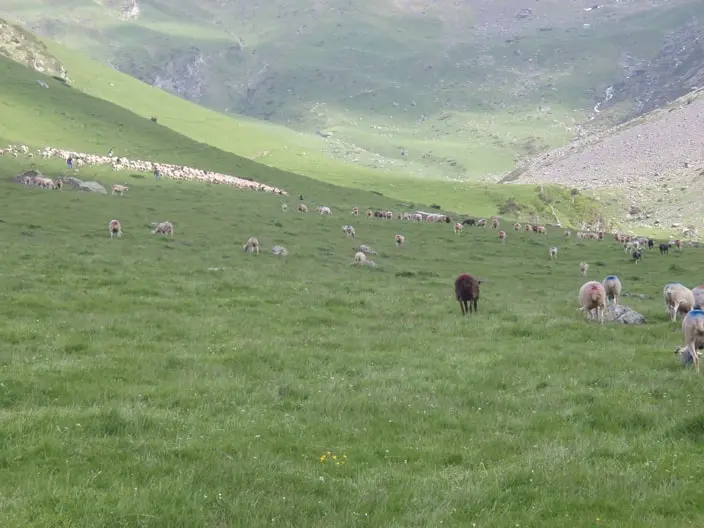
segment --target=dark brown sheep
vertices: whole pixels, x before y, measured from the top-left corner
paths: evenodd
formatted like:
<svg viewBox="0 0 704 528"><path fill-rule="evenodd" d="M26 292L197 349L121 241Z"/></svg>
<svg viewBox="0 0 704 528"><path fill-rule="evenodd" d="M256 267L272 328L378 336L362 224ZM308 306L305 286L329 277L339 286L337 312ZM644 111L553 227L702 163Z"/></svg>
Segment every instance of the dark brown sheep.
<svg viewBox="0 0 704 528"><path fill-rule="evenodd" d="M468 274L462 274L455 280L455 289L457 300L459 301L463 315L474 312L478 312L478 308L477 304L479 296L479 285L481 281Z"/></svg>

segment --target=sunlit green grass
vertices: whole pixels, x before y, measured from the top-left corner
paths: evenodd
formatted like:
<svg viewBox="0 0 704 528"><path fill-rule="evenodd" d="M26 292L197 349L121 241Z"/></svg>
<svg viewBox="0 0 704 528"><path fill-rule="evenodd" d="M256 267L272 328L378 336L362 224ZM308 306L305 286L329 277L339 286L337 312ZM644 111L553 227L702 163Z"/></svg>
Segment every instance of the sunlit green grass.
<svg viewBox="0 0 704 528"><path fill-rule="evenodd" d="M667 322L661 295L663 285L672 280L698 285L701 250L688 249L663 257L649 252L634 266L615 242L564 240L561 230L550 229L547 238L510 230L504 245L492 230L470 229L455 237L450 225L353 218L352 206L407 209L382 197L351 190L326 191L313 181L296 187L308 203L330 205L333 217L292 212L298 199L288 198L289 213L282 213L280 196L86 169L80 177L130 184L125 197L41 190L7 182L25 161L0 159L0 234L3 244L0 274L4 300L0 307L0 523L4 526L472 526L699 526L704 520L702 498L704 418L695 403L702 377L681 368L672 352L682 341L679 325ZM584 280L619 274L626 292L650 296L622 300L648 317L646 326L595 325L578 313L577 292ZM453 295L453 280L465 271L483 279L478 315L463 318ZM362 242L378 250L377 269L352 267L353 247ZM176 226L173 240L150 235L150 223L169 219ZM242 244L252 235L263 245L260 257L244 254ZM125 236L110 241L106 226L113 217L121 220ZM64 172L58 161L38 165L53 177ZM340 227L348 222L356 227L357 240L345 239ZM291 255L280 259L269 252L274 244L285 245ZM556 263L547 259L550 245L561 248ZM592 265L585 279L577 269L583 259ZM395 233L406 235L406 247L393 246ZM329 451L345 464L319 459Z"/></svg>

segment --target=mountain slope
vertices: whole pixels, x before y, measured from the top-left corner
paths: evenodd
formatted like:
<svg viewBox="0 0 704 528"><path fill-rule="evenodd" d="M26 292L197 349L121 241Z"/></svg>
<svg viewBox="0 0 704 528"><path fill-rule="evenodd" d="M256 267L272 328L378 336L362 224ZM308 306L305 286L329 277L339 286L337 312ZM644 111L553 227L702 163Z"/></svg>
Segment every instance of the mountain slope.
<svg viewBox="0 0 704 528"><path fill-rule="evenodd" d="M626 212L622 220L636 226L650 228L689 227L693 229L704 229L704 203L701 198L704 181L704 131L701 125L704 120L704 89L699 89L667 106L600 134L596 134L544 155L509 174L503 181L521 183L545 183L567 185L580 189L600 190L605 203L612 203Z"/></svg>
<svg viewBox="0 0 704 528"><path fill-rule="evenodd" d="M0 122L0 143L23 143L35 149L51 146L104 155L112 147L121 156L190 166L245 177L282 188L295 195L301 192L312 195L313 203L335 204L341 197L357 197L360 207L388 207L400 200L424 205L438 204L448 211L459 211L478 216L487 216L502 211L510 216L528 217L535 213L546 216L555 208L563 222L570 223L595 214L594 206L586 199L575 204L571 203L565 190L549 187L550 201L533 185L510 188L494 184L453 184L398 177L385 179L377 184L354 166L320 181L269 167L235 155L227 151L238 138L237 123L224 116L218 116L222 121L207 119L211 112L130 79L125 84L120 82L125 76L114 71L103 77L99 68L93 71L68 68L78 85L83 75L94 80L97 86L107 86L106 93L127 104L138 102L173 112L173 120L166 119L173 129L111 103L89 95L60 81L36 72L0 56L0 97L3 118ZM3 164L11 163L12 170L19 171L33 164L42 164L39 160L8 160L5 155L0 160ZM343 183L343 187L326 184L337 178ZM61 170L62 164L50 163L51 171ZM127 91L132 82L138 88L133 92ZM49 88L38 85L37 80L42 80ZM75 65L70 58L64 63ZM223 135L229 135L227 141L222 141ZM387 196L381 198L379 189ZM212 139L216 146L207 143Z"/></svg>
<svg viewBox="0 0 704 528"><path fill-rule="evenodd" d="M526 2L368 1L353 4L339 0L312 3L273 1L269 3L167 0L118 1L58 0L50 16L41 0L8 0L0 9L42 34L52 36L145 81L218 110L236 112L273 121L306 133L328 136L315 147L341 159L373 167L398 166L419 176L458 179L475 178L512 169L515 161L569 141L602 98L605 89L660 53L670 34L679 34L700 12L699 0L605 1L595 10L592 0ZM625 103L631 105L633 96L625 93Z"/></svg>

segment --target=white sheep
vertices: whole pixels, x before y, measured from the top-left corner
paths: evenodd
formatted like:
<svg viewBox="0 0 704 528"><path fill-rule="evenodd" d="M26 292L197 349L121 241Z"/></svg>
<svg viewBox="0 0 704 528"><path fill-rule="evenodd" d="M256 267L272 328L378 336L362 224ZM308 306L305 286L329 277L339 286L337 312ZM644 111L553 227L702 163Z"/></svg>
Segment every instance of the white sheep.
<svg viewBox="0 0 704 528"><path fill-rule="evenodd" d="M320 206L316 209L319 211L321 215L332 215L332 213L329 207L325 206Z"/></svg>
<svg viewBox="0 0 704 528"><path fill-rule="evenodd" d="M363 265L366 263L367 259L366 254L360 251L354 255L354 263L356 264Z"/></svg>
<svg viewBox="0 0 704 528"><path fill-rule="evenodd" d="M307 213L308 211L308 207L304 204L298 204L297 206L297 210L298 212Z"/></svg>
<svg viewBox="0 0 704 528"><path fill-rule="evenodd" d="M396 234L394 238L395 243L397 247L399 247L405 244L405 238L404 236L400 234Z"/></svg>
<svg viewBox="0 0 704 528"><path fill-rule="evenodd" d="M288 255L288 251L285 247L277 245L272 248L272 253L275 255L282 256L286 256Z"/></svg>
<svg viewBox="0 0 704 528"><path fill-rule="evenodd" d="M597 318L602 325L604 321L604 311L606 307L606 294L603 285L596 281L589 281L582 286L579 291L580 310L586 311L592 317L595 310L596 320Z"/></svg>
<svg viewBox="0 0 704 528"><path fill-rule="evenodd" d="M112 240L113 236L121 237L122 235L121 223L116 219L114 219L109 222L109 227L108 225L109 233Z"/></svg>
<svg viewBox="0 0 704 528"><path fill-rule="evenodd" d="M454 228L454 232L455 234L459 234L461 233L463 229L463 225L460 223L455 223Z"/></svg>
<svg viewBox="0 0 704 528"><path fill-rule="evenodd" d="M159 223L156 227L152 234L162 234L165 236L169 235L173 237L173 225L168 221L164 221L166 222Z"/></svg>
<svg viewBox="0 0 704 528"><path fill-rule="evenodd" d="M112 186L112 195L116 194L116 193L122 196L124 192L128 192L128 186L125 186L116 184Z"/></svg>
<svg viewBox="0 0 704 528"><path fill-rule="evenodd" d="M579 265L579 267L580 271L583 276L586 276L589 268L589 264L585 262L581 262Z"/></svg>
<svg viewBox="0 0 704 528"><path fill-rule="evenodd" d="M258 239L255 237L250 237L246 242L246 243L243 247L245 253L255 254L259 255L260 249L260 245Z"/></svg>
<svg viewBox="0 0 704 528"><path fill-rule="evenodd" d="M679 313L685 314L691 310L695 304L694 296L691 290L679 283L668 283L664 288L663 292L666 306L666 310L670 316L672 321L675 322L678 314Z"/></svg>
<svg viewBox="0 0 704 528"><path fill-rule="evenodd" d="M341 227L347 238L348 237L356 238L356 233L354 227L350 225L345 225Z"/></svg>
<svg viewBox="0 0 704 528"><path fill-rule="evenodd" d="M693 310L688 312L683 319L682 328L685 342L685 346L676 351L686 363L690 357L696 371L699 372L699 356L698 349L704 348L704 311L700 310Z"/></svg>
<svg viewBox="0 0 704 528"><path fill-rule="evenodd" d="M692 294L693 292L695 302L695 306L704 307L704 285L699 285L692 289Z"/></svg>
<svg viewBox="0 0 704 528"><path fill-rule="evenodd" d="M282 203L281 206L281 208L283 212L287 212L288 208L286 203Z"/></svg>
<svg viewBox="0 0 704 528"><path fill-rule="evenodd" d="M550 259L554 259L557 257L558 249L557 247L551 247L549 250Z"/></svg>
<svg viewBox="0 0 704 528"><path fill-rule="evenodd" d="M609 275L604 278L603 283L604 289L606 293L607 303L610 299L613 305L619 305L619 301L622 288L621 282L617 276L613 275Z"/></svg>

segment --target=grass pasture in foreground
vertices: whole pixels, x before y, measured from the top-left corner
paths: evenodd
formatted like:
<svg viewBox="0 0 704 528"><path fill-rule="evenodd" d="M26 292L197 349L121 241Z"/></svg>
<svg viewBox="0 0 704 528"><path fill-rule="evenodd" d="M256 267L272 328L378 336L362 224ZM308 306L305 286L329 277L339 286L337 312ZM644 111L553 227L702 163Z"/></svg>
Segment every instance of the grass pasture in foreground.
<svg viewBox="0 0 704 528"><path fill-rule="evenodd" d="M455 237L450 226L372 220L348 215L358 196L339 190L331 217L280 211L280 197L222 187L134 178L125 197L39 190L7 182L17 168L0 159L0 277L3 293L0 333L0 520L2 527L195 526L517 526L701 526L704 521L703 415L697 404L702 378L678 365L671 351L682 341L679 325L666 322L660 290L670 280L699 284L700 249L662 256L647 252L641 264L632 265L616 242L566 240L554 229L547 238L511 231L505 244L498 243L495 231L474 229ZM577 310L578 262L590 262L589 279L619 274L626 292L648 294L652 299L623 298L649 319L644 327L585 323ZM464 271L484 278L478 315L463 318L453 297L453 279ZM367 243L379 250L378 269L351 267L353 245ZM174 239L151 236L148 223L167 219L175 223ZM243 254L241 245L251 235L263 243L260 257ZM110 241L106 226L113 217L123 221L124 238ZM341 225L350 222L358 229L355 243L343 236ZM273 244L284 244L292 253L283 259L269 253ZM397 231L408 237L404 248L392 245ZM547 259L551 244L561 247L557 262ZM320 458L329 451L346 463ZM318 183L300 191L315 194Z"/></svg>

